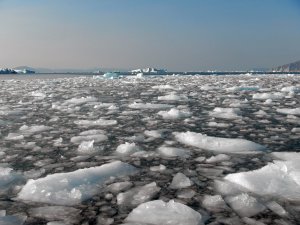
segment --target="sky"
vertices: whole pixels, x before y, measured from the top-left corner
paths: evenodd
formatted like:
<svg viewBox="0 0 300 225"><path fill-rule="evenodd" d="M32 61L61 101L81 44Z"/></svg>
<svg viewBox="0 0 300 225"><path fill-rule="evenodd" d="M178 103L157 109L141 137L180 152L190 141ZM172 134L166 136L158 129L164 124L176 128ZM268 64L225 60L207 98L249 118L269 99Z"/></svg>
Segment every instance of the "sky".
<svg viewBox="0 0 300 225"><path fill-rule="evenodd" d="M300 0L150 0L4 0L0 0L0 67L12 68L18 66L27 66L49 68L116 68L131 69L148 67L165 68L171 71L237 70L247 70L257 68L269 68L300 60Z"/></svg>

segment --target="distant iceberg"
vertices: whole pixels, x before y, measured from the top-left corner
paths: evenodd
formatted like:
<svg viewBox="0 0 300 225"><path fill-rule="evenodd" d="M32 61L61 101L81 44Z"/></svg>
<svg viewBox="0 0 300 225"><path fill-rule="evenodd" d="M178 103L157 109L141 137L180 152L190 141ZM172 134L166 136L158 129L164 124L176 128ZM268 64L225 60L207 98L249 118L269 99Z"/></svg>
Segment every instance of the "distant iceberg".
<svg viewBox="0 0 300 225"><path fill-rule="evenodd" d="M0 74L16 74L18 73L14 70L6 68L2 69L4 68L0 68Z"/></svg>
<svg viewBox="0 0 300 225"><path fill-rule="evenodd" d="M143 69L139 69L131 70L130 72L133 74L138 74L143 73L145 75L163 75L167 73L167 70L163 69L149 68L145 68Z"/></svg>

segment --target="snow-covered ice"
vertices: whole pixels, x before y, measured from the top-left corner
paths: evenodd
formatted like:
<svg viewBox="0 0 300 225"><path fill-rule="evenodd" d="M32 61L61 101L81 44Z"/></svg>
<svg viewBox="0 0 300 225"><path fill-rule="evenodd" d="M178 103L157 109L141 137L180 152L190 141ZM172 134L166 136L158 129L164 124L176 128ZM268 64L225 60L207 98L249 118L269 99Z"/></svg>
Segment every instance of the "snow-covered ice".
<svg viewBox="0 0 300 225"><path fill-rule="evenodd" d="M262 151L266 149L265 147L256 143L247 140L241 139L223 138L207 136L200 133L191 132L187 131L189 132L175 132L174 135L176 140L184 144L193 146L201 149L219 152L240 153L245 153L255 151Z"/></svg>
<svg viewBox="0 0 300 225"><path fill-rule="evenodd" d="M125 220L129 224L145 224L160 225L164 224L181 225L199 225L204 224L203 218L199 212L197 212L185 205L174 201L173 199L166 203L161 200L156 200L150 202L144 203L140 205L131 212Z"/></svg>
<svg viewBox="0 0 300 225"><path fill-rule="evenodd" d="M73 172L53 174L36 180L29 180L25 186L22 189L18 195L18 200L40 202L63 205L72 205L77 204L84 200L89 198L96 194L99 190L100 185L112 176L122 176L131 174L137 171L134 167L119 161L117 161L97 167L82 169Z"/></svg>

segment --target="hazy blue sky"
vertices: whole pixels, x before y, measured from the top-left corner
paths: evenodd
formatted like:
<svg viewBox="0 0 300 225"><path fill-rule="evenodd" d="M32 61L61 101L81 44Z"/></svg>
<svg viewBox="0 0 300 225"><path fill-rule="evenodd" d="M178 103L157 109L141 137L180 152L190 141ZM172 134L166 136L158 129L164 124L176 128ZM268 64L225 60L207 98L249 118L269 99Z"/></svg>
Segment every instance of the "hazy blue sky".
<svg viewBox="0 0 300 225"><path fill-rule="evenodd" d="M136 68L152 66L173 70L242 69L247 69L259 67L271 67L285 63L300 60L300 0L128 0L0 0L0 67L12 67L22 65L27 65L35 67L62 68L88 68L95 67Z"/></svg>

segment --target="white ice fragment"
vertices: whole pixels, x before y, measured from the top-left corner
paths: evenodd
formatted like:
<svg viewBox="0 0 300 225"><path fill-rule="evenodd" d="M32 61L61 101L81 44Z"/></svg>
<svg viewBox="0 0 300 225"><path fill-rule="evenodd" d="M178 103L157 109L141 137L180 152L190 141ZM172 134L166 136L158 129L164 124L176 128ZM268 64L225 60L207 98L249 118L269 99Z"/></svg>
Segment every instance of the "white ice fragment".
<svg viewBox="0 0 300 225"><path fill-rule="evenodd" d="M142 150L134 143L130 143L126 142L125 144L122 144L118 146L116 150L117 154L122 155L130 155L136 152Z"/></svg>
<svg viewBox="0 0 300 225"><path fill-rule="evenodd" d="M86 154L95 152L98 149L94 148L94 140L90 140L92 141L83 141L78 147L78 151L79 153L83 153Z"/></svg>
<svg viewBox="0 0 300 225"><path fill-rule="evenodd" d="M0 167L0 194L1 194L5 193L8 189L14 186L19 182L23 180L23 176L20 174L16 172L11 168L7 167Z"/></svg>
<svg viewBox="0 0 300 225"><path fill-rule="evenodd" d="M215 137L209 136L204 135L200 133L191 132L187 131L189 132L175 132L173 133L177 141L187 145L193 146L202 149L219 152L236 153L247 153L255 151L262 151L266 149L264 146L254 143L254 142L242 139L224 138Z"/></svg>
<svg viewBox="0 0 300 225"><path fill-rule="evenodd" d="M80 120L74 121L74 123L80 126L88 126L86 127L91 126L112 126L117 124L117 121L115 120L109 120L101 119L101 118L97 120Z"/></svg>
<svg viewBox="0 0 300 225"><path fill-rule="evenodd" d="M297 93L300 92L300 87L298 86L289 86L287 87L283 87L281 90L281 92L293 92Z"/></svg>
<svg viewBox="0 0 300 225"><path fill-rule="evenodd" d="M258 203L257 199L251 196L246 193L242 193L242 194L236 196L230 197L228 197L225 199L226 201L230 206L239 216L244 217L250 217L254 216L263 211L267 208L259 202Z"/></svg>
<svg viewBox="0 0 300 225"><path fill-rule="evenodd" d="M154 138L163 138L164 136L164 134L165 130L145 130L144 133L146 136Z"/></svg>
<svg viewBox="0 0 300 225"><path fill-rule="evenodd" d="M174 107L171 105L166 104L162 104L146 103L137 103L135 102L127 106L130 108L135 109L168 109Z"/></svg>
<svg viewBox="0 0 300 225"><path fill-rule="evenodd" d="M208 122L208 126L210 127L214 127L225 128L230 126L230 124L226 123L219 123L212 121L213 122Z"/></svg>
<svg viewBox="0 0 300 225"><path fill-rule="evenodd" d="M193 184L193 183L187 176L182 173L177 173L173 178L173 179L170 185L170 188L175 189L180 189L192 186Z"/></svg>
<svg viewBox="0 0 300 225"><path fill-rule="evenodd" d="M36 125L30 126L24 125L19 128L20 132L22 132L24 134L31 134L43 132L49 130L53 128L43 125Z"/></svg>
<svg viewBox="0 0 300 225"><path fill-rule="evenodd" d="M159 95L158 100L169 101L188 101L188 97L184 95L178 95L174 93L171 93L171 94L164 96L160 96Z"/></svg>
<svg viewBox="0 0 300 225"><path fill-rule="evenodd" d="M210 211L215 212L220 212L228 209L228 207L223 199L221 195L205 195L202 202L203 207Z"/></svg>
<svg viewBox="0 0 300 225"><path fill-rule="evenodd" d="M159 111L157 114L163 117L163 119L178 119L187 118L191 116L191 113L189 111L185 110L181 110L174 108L173 108L168 111Z"/></svg>
<svg viewBox="0 0 300 225"><path fill-rule="evenodd" d="M114 193L118 193L122 191L126 191L133 186L133 183L128 181L123 181L125 182L118 182L111 184L108 186L107 185L107 190L110 192Z"/></svg>
<svg viewBox="0 0 300 225"><path fill-rule="evenodd" d="M285 95L279 92L275 92L277 93L257 93L253 95L253 99L264 100L270 99L274 100L278 100L284 98L285 96Z"/></svg>
<svg viewBox="0 0 300 225"><path fill-rule="evenodd" d="M167 204L161 200L156 200L141 204L130 213L125 220L126 222L134 224L143 224L160 225L164 224L181 225L203 225L204 221L200 213L197 212L184 204L178 203L171 199Z"/></svg>
<svg viewBox="0 0 300 225"><path fill-rule="evenodd" d="M227 119L238 119L242 118L241 115L241 110L238 108L224 108L216 107L213 111L208 114L211 116L211 117Z"/></svg>
<svg viewBox="0 0 300 225"><path fill-rule="evenodd" d="M136 187L129 190L123 193L119 193L117 196L117 203L118 205L129 206L134 206L134 207L140 204L148 201L152 199L160 190L161 189L157 186L156 182L151 182L153 183L150 183L141 187Z"/></svg>
<svg viewBox="0 0 300 225"><path fill-rule="evenodd" d="M161 171L162 171L166 170L166 166L165 166L161 164L158 166L154 166L150 167L150 170L154 172Z"/></svg>
<svg viewBox="0 0 300 225"><path fill-rule="evenodd" d="M48 203L62 205L74 205L91 197L99 191L99 185L101 185L112 176L121 176L133 174L137 169L129 164L118 161L105 164L101 166L77 170L73 172L52 174L36 180L29 180L27 183L22 189L18 195L19 200Z"/></svg>
<svg viewBox="0 0 300 225"><path fill-rule="evenodd" d="M175 90L179 89L175 87L170 85L156 85L158 86L154 86L151 88L156 89L162 90L171 89Z"/></svg>
<svg viewBox="0 0 300 225"><path fill-rule="evenodd" d="M294 115L300 115L300 107L298 108L280 108L276 110L278 112L283 114Z"/></svg>
<svg viewBox="0 0 300 225"><path fill-rule="evenodd" d="M232 174L226 175L225 180L235 183L243 187L249 191L263 196L271 196L284 198L288 200L295 201L300 201L300 165L297 160L289 161L275 161L259 169L247 172L243 172Z"/></svg>
<svg viewBox="0 0 300 225"><path fill-rule="evenodd" d="M280 205L276 202L275 201L270 201L272 202L268 202L266 205L269 209L278 215L282 217L284 217L288 215L288 212Z"/></svg>
<svg viewBox="0 0 300 225"><path fill-rule="evenodd" d="M210 157L211 158L206 159L206 162L209 163L216 163L224 161L226 161L230 160L231 157L225 154L218 154L218 155Z"/></svg>
<svg viewBox="0 0 300 225"><path fill-rule="evenodd" d="M176 196L179 198L186 199L190 199L194 197L196 193L194 190L190 189L182 189L178 191L177 190Z"/></svg>
<svg viewBox="0 0 300 225"><path fill-rule="evenodd" d="M172 147L162 146L158 148L157 151L160 155L167 157L173 157L188 158L190 156L190 152L188 150L180 148Z"/></svg>
<svg viewBox="0 0 300 225"><path fill-rule="evenodd" d="M5 140L16 141L16 140L20 140L24 139L24 136L22 134L14 133L9 133L7 137L5 137Z"/></svg>

